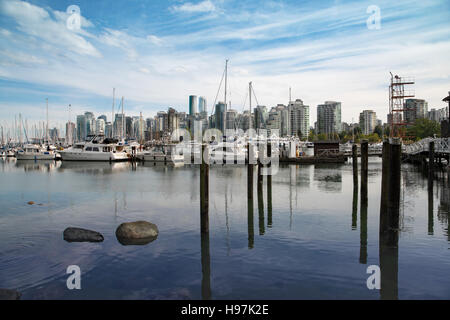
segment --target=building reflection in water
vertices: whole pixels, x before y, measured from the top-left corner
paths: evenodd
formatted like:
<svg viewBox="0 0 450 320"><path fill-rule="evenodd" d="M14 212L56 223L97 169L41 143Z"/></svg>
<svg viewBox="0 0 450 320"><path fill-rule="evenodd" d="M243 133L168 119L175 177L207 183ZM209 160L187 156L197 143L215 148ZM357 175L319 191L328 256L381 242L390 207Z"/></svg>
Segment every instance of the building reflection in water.
<svg viewBox="0 0 450 320"><path fill-rule="evenodd" d="M331 192L335 192L337 193L342 191L342 165L338 164L314 164L314 172L313 179L318 182L318 188L320 191Z"/></svg>

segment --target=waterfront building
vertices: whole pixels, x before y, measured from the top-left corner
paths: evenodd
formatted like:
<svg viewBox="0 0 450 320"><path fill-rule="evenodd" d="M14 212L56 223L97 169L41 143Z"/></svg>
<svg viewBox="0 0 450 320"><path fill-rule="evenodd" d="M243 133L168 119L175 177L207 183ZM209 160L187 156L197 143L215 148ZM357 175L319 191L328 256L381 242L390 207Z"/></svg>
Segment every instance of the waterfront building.
<svg viewBox="0 0 450 320"><path fill-rule="evenodd" d="M296 99L295 101L291 101L288 106L289 120L289 135L294 136L298 136L303 139L307 139L309 132L309 106L303 104L303 101L300 99Z"/></svg>
<svg viewBox="0 0 450 320"><path fill-rule="evenodd" d="M95 133L98 135L104 135L105 133L105 124L106 124L104 119L102 118L97 118L96 122L95 123Z"/></svg>
<svg viewBox="0 0 450 320"><path fill-rule="evenodd" d="M407 124L414 124L415 121L420 118L426 118L428 115L428 104L425 100L421 99L406 99L404 103L404 108L403 115L404 119Z"/></svg>
<svg viewBox="0 0 450 320"><path fill-rule="evenodd" d="M196 95L192 95L190 96L189 97L189 115L194 116L197 112L198 114L197 103L197 97Z"/></svg>
<svg viewBox="0 0 450 320"><path fill-rule="evenodd" d="M372 110L364 110L360 113L359 120L359 125L364 135L368 135L373 133L377 124L377 120L376 113Z"/></svg>
<svg viewBox="0 0 450 320"><path fill-rule="evenodd" d="M317 110L317 129L318 135L322 133L327 135L341 132L341 102L329 101L325 101L325 104L318 105Z"/></svg>
<svg viewBox="0 0 450 320"><path fill-rule="evenodd" d="M219 130L223 133L224 131L224 121L226 106L224 102L218 102L215 107L215 128Z"/></svg>
<svg viewBox="0 0 450 320"><path fill-rule="evenodd" d="M258 105L254 110L255 125L255 129L264 129L266 126L266 122L268 117L267 108L268 107L264 106Z"/></svg>
<svg viewBox="0 0 450 320"><path fill-rule="evenodd" d="M76 126L74 122L68 121L65 126L66 134L65 138L67 143L71 144L77 139Z"/></svg>
<svg viewBox="0 0 450 320"><path fill-rule="evenodd" d="M76 125L77 133L76 135L77 141L83 141L85 140L87 135L86 128L86 120L85 115L79 115L77 116Z"/></svg>
<svg viewBox="0 0 450 320"><path fill-rule="evenodd" d="M205 97L201 96L200 96L198 100L198 107L199 111L197 112L202 113L207 113L207 102Z"/></svg>

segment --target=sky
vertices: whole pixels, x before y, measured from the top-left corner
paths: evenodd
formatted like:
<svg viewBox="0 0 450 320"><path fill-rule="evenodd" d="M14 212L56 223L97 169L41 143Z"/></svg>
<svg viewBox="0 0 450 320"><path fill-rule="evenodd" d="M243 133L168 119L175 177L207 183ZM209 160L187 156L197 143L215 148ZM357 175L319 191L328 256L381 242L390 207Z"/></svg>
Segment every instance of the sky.
<svg viewBox="0 0 450 320"><path fill-rule="evenodd" d="M310 108L310 126L315 125L317 105L329 100L342 102L342 121L357 122L361 110L372 109L384 122L389 109L388 99L389 73L414 77L416 82L413 88L417 97L428 101L429 109L446 107L442 100L450 90L450 2L446 0L411 1L407 0L391 1L312 1L180 0L76 1L0 0L0 125L9 127L18 113L31 122L45 120L45 98L49 99L50 126L56 126L86 111L92 111L98 116L105 113L110 120L112 109L112 90L116 90L116 109L123 95L125 114L149 117L170 106L180 111L188 111L188 95L206 96L210 114L224 69L225 60L229 58L228 99L239 113L248 108L248 102L244 106L248 84L251 80L258 103L269 108L280 103L288 104L290 86L293 99L302 99ZM379 29L366 21L373 22L370 6L376 6L380 11ZM78 29L70 9L71 4L80 8L80 23ZM218 98L223 101L223 88Z"/></svg>

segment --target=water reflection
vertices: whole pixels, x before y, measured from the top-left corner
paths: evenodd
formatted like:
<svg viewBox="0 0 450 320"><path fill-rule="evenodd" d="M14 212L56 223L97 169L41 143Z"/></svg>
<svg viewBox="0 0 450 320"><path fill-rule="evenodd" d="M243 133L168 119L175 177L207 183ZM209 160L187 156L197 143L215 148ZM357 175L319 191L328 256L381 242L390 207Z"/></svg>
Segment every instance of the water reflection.
<svg viewBox="0 0 450 320"><path fill-rule="evenodd" d="M130 170L131 166L130 162L116 162L112 163L106 162L101 162L79 161L63 161L59 168L59 172L70 171L78 173L94 175L106 175L119 172Z"/></svg>
<svg viewBox="0 0 450 320"><path fill-rule="evenodd" d="M315 164L314 167L314 181L318 181L318 189L322 191L329 192L338 192L342 191L342 165L338 164Z"/></svg>
<svg viewBox="0 0 450 320"><path fill-rule="evenodd" d="M21 168L26 172L36 171L45 172L50 172L60 167L61 166L61 162L59 161L47 160L16 160L15 164L17 168Z"/></svg>

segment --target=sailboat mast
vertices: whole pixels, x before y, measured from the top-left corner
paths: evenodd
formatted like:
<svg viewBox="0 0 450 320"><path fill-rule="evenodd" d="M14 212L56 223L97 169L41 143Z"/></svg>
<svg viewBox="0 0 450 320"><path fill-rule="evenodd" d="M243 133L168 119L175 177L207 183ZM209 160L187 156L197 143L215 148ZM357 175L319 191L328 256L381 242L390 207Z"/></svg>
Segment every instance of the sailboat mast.
<svg viewBox="0 0 450 320"><path fill-rule="evenodd" d="M225 136L226 129L226 125L227 107L227 77L228 63L228 59L226 60L225 69L225 78L224 97L224 105L223 124L223 135Z"/></svg>
<svg viewBox="0 0 450 320"><path fill-rule="evenodd" d="M49 123L48 106L48 98L46 98L46 122L47 120L46 127L46 135L47 145L49 142L49 138L48 133L49 127Z"/></svg>
<svg viewBox="0 0 450 320"><path fill-rule="evenodd" d="M68 145L72 145L73 144L72 141L73 140L72 133L71 116L71 104L69 104L69 119L67 128L68 132L67 131L68 142L67 140Z"/></svg>
<svg viewBox="0 0 450 320"><path fill-rule="evenodd" d="M249 82L249 131L252 127L251 115L252 113L252 100L251 102L252 94L252 82Z"/></svg>
<svg viewBox="0 0 450 320"><path fill-rule="evenodd" d="M125 133L125 128L124 113L124 98L122 95L122 139L124 139Z"/></svg>
<svg viewBox="0 0 450 320"><path fill-rule="evenodd" d="M113 88L113 97L112 110L111 127L111 138L114 138L114 121L115 105L115 88Z"/></svg>

